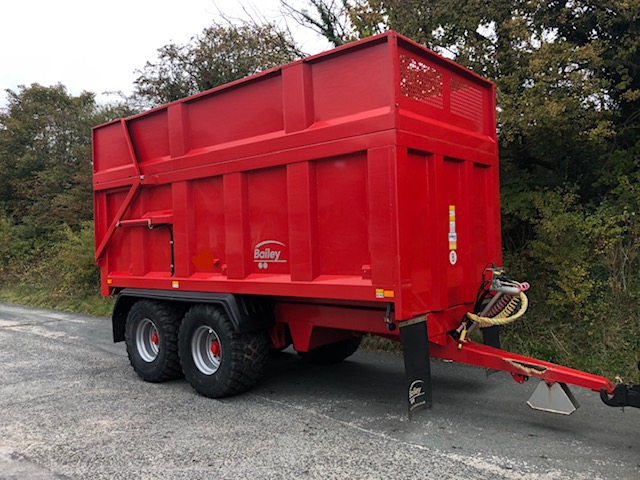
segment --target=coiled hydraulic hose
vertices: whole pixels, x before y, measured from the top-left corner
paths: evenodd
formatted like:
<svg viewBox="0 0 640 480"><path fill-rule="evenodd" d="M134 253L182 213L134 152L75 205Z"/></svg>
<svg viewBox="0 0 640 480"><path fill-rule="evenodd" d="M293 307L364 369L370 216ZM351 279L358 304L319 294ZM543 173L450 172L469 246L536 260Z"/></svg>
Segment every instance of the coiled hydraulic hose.
<svg viewBox="0 0 640 480"><path fill-rule="evenodd" d="M478 327L482 328L510 324L525 314L528 306L528 299L524 292L531 287L527 282L516 282L505 277L503 270L498 268L493 264L489 264L491 268L486 267L482 275L482 282L477 294L474 310L479 313L468 312L464 315L459 327L455 330L454 335L458 342L458 350L462 348L471 332ZM485 273L491 273L491 280L486 280Z"/></svg>
<svg viewBox="0 0 640 480"><path fill-rule="evenodd" d="M526 312L528 305L528 301L527 297L523 291L520 291L518 295L512 296L504 295L504 297L511 297L502 310L492 317L478 315L470 312L466 314L467 318L477 323L481 328L498 325L505 325L513 322L522 316ZM491 309L492 312L498 309Z"/></svg>

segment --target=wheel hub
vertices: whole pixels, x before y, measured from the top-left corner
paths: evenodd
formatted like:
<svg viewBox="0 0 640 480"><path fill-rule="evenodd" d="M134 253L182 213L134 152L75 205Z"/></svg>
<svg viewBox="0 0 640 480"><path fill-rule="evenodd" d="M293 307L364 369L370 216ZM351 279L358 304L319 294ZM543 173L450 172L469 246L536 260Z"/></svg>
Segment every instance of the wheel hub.
<svg viewBox="0 0 640 480"><path fill-rule="evenodd" d="M220 366L222 358L222 349L219 338L214 330L207 326L203 325L196 329L192 338L191 347L192 358L196 366L200 372L206 375L212 375L217 372Z"/></svg>
<svg viewBox="0 0 640 480"><path fill-rule="evenodd" d="M219 357L221 352L220 345L219 341L216 340L211 343L210 351L215 357Z"/></svg>
<svg viewBox="0 0 640 480"><path fill-rule="evenodd" d="M137 352L143 361L150 363L157 359L159 351L159 337L158 330L154 322L148 318L144 318L137 326L135 335Z"/></svg>

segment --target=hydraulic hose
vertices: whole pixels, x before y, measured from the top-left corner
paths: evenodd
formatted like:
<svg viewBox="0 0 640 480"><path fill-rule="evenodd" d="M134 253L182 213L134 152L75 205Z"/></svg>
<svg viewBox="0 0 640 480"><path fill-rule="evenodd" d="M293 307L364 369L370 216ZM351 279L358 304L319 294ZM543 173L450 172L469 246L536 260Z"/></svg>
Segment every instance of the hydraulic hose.
<svg viewBox="0 0 640 480"><path fill-rule="evenodd" d="M524 292L521 291L518 295L512 296L510 300L506 305L499 313L492 317L485 317L472 313L467 313L466 316L471 320L479 324L481 328L498 325L505 325L513 322L522 316L526 312L528 305L528 299Z"/></svg>

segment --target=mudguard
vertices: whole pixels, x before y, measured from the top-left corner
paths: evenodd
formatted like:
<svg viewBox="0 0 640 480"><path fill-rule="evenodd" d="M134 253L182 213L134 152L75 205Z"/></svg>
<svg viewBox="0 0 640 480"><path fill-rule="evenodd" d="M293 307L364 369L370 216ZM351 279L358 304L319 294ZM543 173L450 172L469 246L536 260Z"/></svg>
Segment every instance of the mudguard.
<svg viewBox="0 0 640 480"><path fill-rule="evenodd" d="M262 297L225 293L153 290L149 289L131 289L127 288L120 292L113 311L112 318L113 336L114 342L124 341L124 334L127 315L132 305L138 300L145 299L167 301L184 304L187 308L191 304L199 303L220 305L225 310L237 332L243 333L265 329L272 327L275 322L273 310L269 302Z"/></svg>

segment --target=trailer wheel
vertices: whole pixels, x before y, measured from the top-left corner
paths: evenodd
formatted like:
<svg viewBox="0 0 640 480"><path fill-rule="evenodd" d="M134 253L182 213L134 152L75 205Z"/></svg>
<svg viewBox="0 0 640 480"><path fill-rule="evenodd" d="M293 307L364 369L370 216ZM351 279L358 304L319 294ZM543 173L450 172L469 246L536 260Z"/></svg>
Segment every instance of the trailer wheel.
<svg viewBox="0 0 640 480"><path fill-rule="evenodd" d="M298 355L305 361L312 364L321 365L328 365L338 363L344 360L355 353L358 349L361 342L361 337L359 336L329 344L310 350L307 352L298 352Z"/></svg>
<svg viewBox="0 0 640 480"><path fill-rule="evenodd" d="M178 355L178 331L181 317L180 312L167 303L140 300L133 305L128 314L125 329L125 341L130 362L136 373L144 380L150 382L160 382L180 377L183 375Z"/></svg>
<svg viewBox="0 0 640 480"><path fill-rule="evenodd" d="M189 310L183 320L179 334L179 354L186 378L197 392L210 398L219 398L240 393L249 389L255 384L263 372L269 350L268 336L265 331L252 332L241 334L236 332L225 311L221 308L210 305L196 305Z"/></svg>

